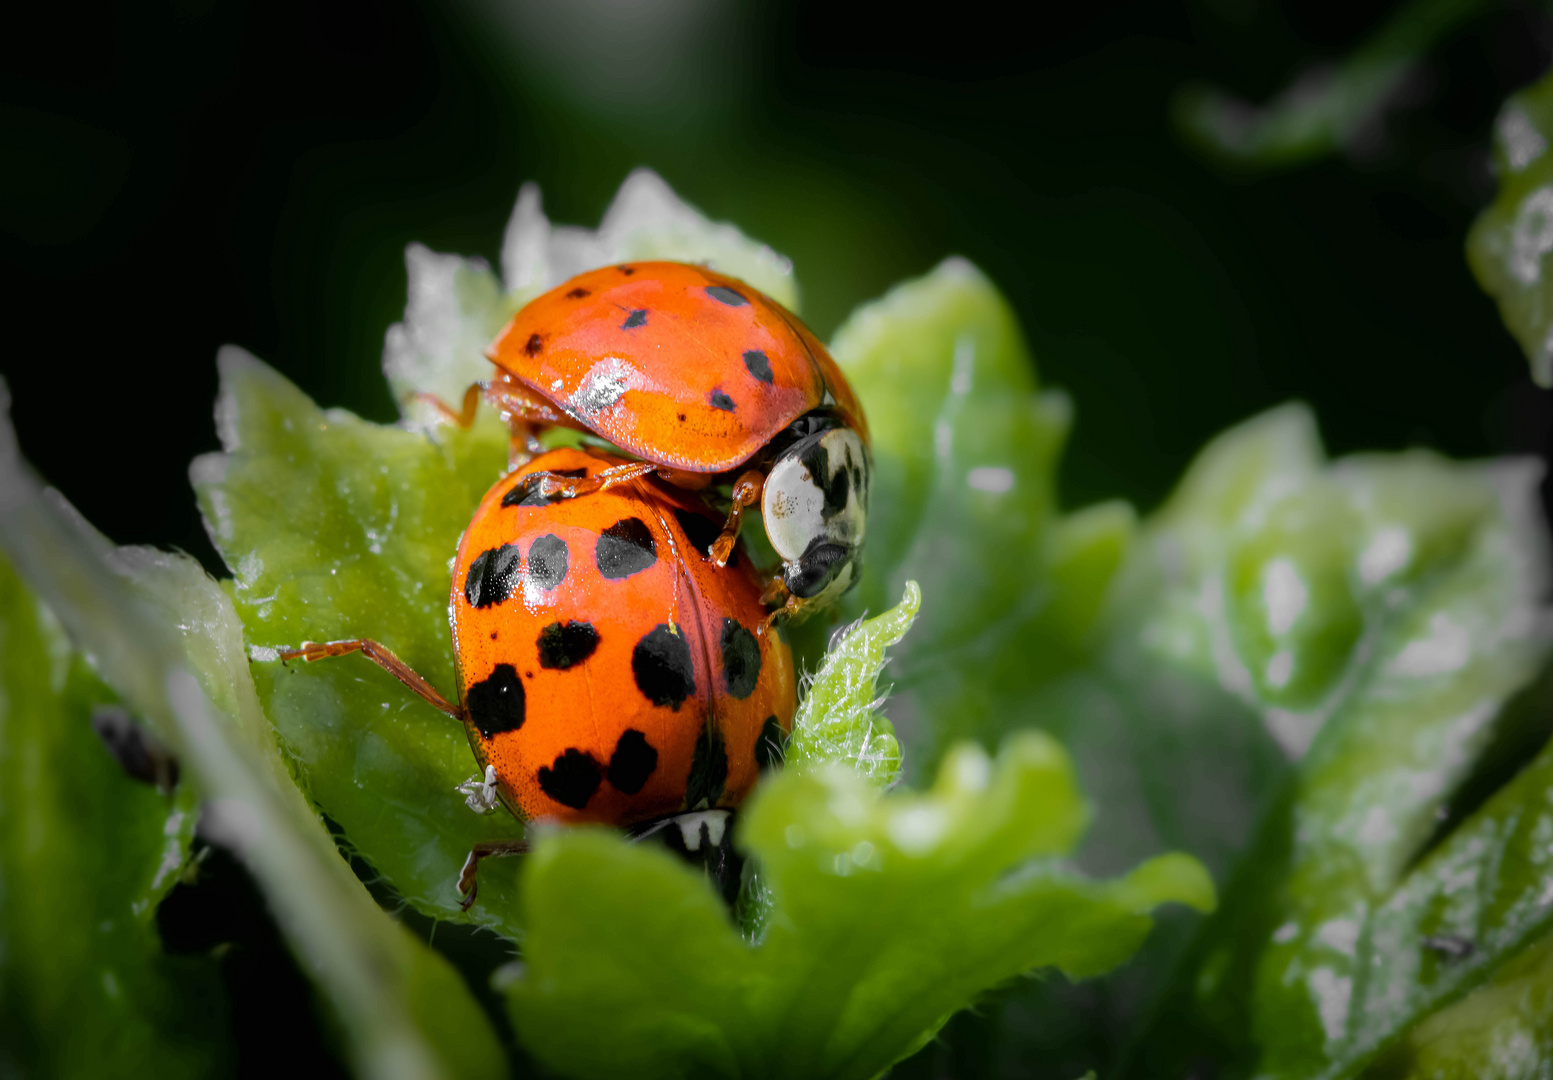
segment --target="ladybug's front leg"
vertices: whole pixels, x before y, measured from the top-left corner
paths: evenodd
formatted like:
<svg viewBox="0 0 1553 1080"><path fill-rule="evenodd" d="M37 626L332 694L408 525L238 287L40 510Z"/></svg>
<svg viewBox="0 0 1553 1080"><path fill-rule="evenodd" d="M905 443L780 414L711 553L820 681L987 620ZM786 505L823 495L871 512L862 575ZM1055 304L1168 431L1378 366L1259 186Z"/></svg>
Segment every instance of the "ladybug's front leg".
<svg viewBox="0 0 1553 1080"><path fill-rule="evenodd" d="M726 566L738 537L741 517L744 510L760 501L766 477L764 473L757 470L752 470L741 475L732 488L732 503L727 521L716 541L712 544L709 553L712 562L719 567Z"/></svg>
<svg viewBox="0 0 1553 1080"><path fill-rule="evenodd" d="M771 580L762 594L761 599L762 604L768 607L775 607L761 623L760 631L763 635L778 621L800 616L813 606L813 601L792 594L780 573Z"/></svg>
<svg viewBox="0 0 1553 1080"><path fill-rule="evenodd" d="M478 842L471 848L458 878L458 888L463 897L460 906L462 910L467 911L475 901L477 893L477 872L480 861L486 857L525 854L530 850L526 840L498 840Z"/></svg>

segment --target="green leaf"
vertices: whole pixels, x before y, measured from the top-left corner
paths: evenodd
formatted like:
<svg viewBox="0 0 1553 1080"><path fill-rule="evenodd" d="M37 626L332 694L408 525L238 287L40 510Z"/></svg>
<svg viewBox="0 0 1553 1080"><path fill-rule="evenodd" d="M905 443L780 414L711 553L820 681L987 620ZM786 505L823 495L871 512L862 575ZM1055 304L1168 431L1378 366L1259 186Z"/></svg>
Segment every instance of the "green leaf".
<svg viewBox="0 0 1553 1080"><path fill-rule="evenodd" d="M884 788L899 778L900 752L891 722L877 710L876 681L885 663L884 649L900 642L911 627L920 607L921 591L915 582L907 582L901 603L883 614L837 632L795 715L786 761L789 768L805 771L834 763L845 764Z"/></svg>
<svg viewBox="0 0 1553 1080"><path fill-rule="evenodd" d="M307 642L369 637L384 644L451 700L456 698L456 675L447 618L452 556L478 501L505 470L506 435L491 417L467 432L442 425L435 437L370 423L339 411L323 411L271 368L233 348L221 353L220 429L226 453L197 459L191 473L215 544L233 570L232 597L254 657L253 678L297 781L321 810L340 826L354 848L415 907L440 918L480 921L513 937L513 861L493 860L481 873L481 902L463 914L455 880L471 846L479 840L521 838L523 826L506 814L476 816L454 789L477 770L464 729L359 654L309 664L274 660L279 650Z"/></svg>
<svg viewBox="0 0 1553 1080"><path fill-rule="evenodd" d="M226 996L216 965L204 958L165 955L154 923L157 906L182 873L198 815L196 794L186 782L169 795L128 776L92 729L93 710L116 700L70 645L54 616L24 587L9 562L0 556L0 1072L9 1075L89 1075L111 1062L118 1075L205 1076L232 1067Z"/></svg>
<svg viewBox="0 0 1553 1080"><path fill-rule="evenodd" d="M1436 1013L1420 1024L1381 1066L1380 1075L1398 1078L1429 1078L1433 1080L1475 1080L1480 1077L1493 1077L1497 1080L1535 1080L1553 1070L1553 940L1545 938L1497 971L1493 979L1459 1002Z"/></svg>
<svg viewBox="0 0 1553 1080"><path fill-rule="evenodd" d="M665 854L596 830L548 830L539 840L521 884L528 925L524 963L508 984L514 1022L526 1046L558 1072L581 1076L871 1077L927 1042L950 1015L992 987L1032 968L1053 967L1073 978L1093 976L1127 959L1149 931L1149 910L1166 901L1211 908L1213 887L1194 859L1166 855L1113 882L1087 881L1053 859L1071 849L1087 818L1067 756L1055 742L1037 732L1012 737L994 762L972 744L950 752L931 791L882 793L870 779L843 765L786 771L761 786L742 820L738 842L759 860L775 898L769 931L758 947L744 943L706 883Z"/></svg>
<svg viewBox="0 0 1553 1080"><path fill-rule="evenodd" d="M0 544L111 686L148 720L207 799L208 829L243 858L263 888L276 921L340 1020L351 1062L363 1077L487 1076L504 1072L506 1064L487 1020L453 968L380 909L341 857L328 832L293 784L252 689L239 622L228 597L191 559L142 549L114 549L56 495L47 495L22 465L8 418L0 432Z"/></svg>
<svg viewBox="0 0 1553 1080"><path fill-rule="evenodd" d="M1537 467L1529 463L1457 464L1423 452L1361 456L1325 464L1307 413L1288 407L1247 423L1209 445L1144 535L1144 565L1130 574L1117 631L1136 635L1144 650L1216 681L1246 703L1291 756L1305 754L1191 962L1188 976L1140 1054L1150 1074L1166 1075L1201 1048L1184 1031L1211 1032L1221 1051L1253 1061L1262 1076L1343 1075L1417 1016L1370 1017L1369 1009L1423 993L1404 979L1379 990L1377 966L1399 949L1423 949L1420 936L1388 938L1390 954L1377 944L1388 904L1407 894L1429 862L1408 871L1484 751L1529 718L1506 704L1534 678L1549 656L1547 544L1536 501Z"/></svg>
<svg viewBox="0 0 1553 1080"><path fill-rule="evenodd" d="M1468 236L1467 259L1482 288L1497 301L1502 319L1529 359L1534 380L1543 387L1553 386L1553 265L1548 258L1553 249L1553 156L1547 153L1553 130L1553 75L1507 100L1495 124L1494 161L1500 187L1495 201L1479 215Z"/></svg>
<svg viewBox="0 0 1553 1080"><path fill-rule="evenodd" d="M1112 576L1130 543L1134 521L1128 507L1111 503L1064 518L1055 509L1055 469L1070 417L1069 401L1062 394L1037 392L1032 362L1010 307L986 278L966 261L952 258L924 278L898 286L882 299L859 309L836 335L832 350L867 409L875 461L863 581L849 602L852 614L883 608L911 580L920 582L925 608L912 635L893 652L894 693L915 722L901 727L908 772L921 772L954 740L973 737L993 746L1005 730L1028 719L1027 698L1033 688L1081 661Z"/></svg>

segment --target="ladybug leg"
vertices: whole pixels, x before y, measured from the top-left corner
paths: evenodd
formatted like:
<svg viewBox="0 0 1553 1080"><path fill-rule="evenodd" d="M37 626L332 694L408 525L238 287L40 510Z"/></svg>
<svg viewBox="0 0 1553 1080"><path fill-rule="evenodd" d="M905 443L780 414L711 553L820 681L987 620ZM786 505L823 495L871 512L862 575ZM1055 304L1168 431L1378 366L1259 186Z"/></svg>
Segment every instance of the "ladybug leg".
<svg viewBox="0 0 1553 1080"><path fill-rule="evenodd" d="M782 577L778 575L771 580L762 594L761 601L766 606L780 605L770 612L762 622L759 630L763 634L770 630L777 621L798 617L812 607L813 601L793 595L789 590Z"/></svg>
<svg viewBox="0 0 1553 1080"><path fill-rule="evenodd" d="M466 389L460 409L456 411L438 396L428 391L415 391L408 395L408 400L427 404L437 411L444 420L466 430L474 424L480 398L486 388L482 384L474 383Z"/></svg>
<svg viewBox="0 0 1553 1080"><path fill-rule="evenodd" d="M286 660L300 658L307 662L359 652L392 675L429 704L457 720L464 721L463 710L449 702L428 682L380 643L366 639L352 639L323 643L304 642L301 648L282 651L279 659Z"/></svg>
<svg viewBox="0 0 1553 1080"><path fill-rule="evenodd" d="M711 561L719 568L724 567L730 558L737 539L742 514L747 507L754 505L760 500L765 482L765 474L757 470L752 470L741 475L732 488L732 503L727 521L720 534L709 550Z"/></svg>
<svg viewBox="0 0 1553 1080"><path fill-rule="evenodd" d="M535 474L542 477L537 486L536 493L542 497L550 499L570 499L604 490L652 473L658 468L649 462L634 462L607 468L592 477L571 477L561 476L551 473Z"/></svg>
<svg viewBox="0 0 1553 1080"><path fill-rule="evenodd" d="M697 491L703 490L709 486L716 474L675 469L660 465L657 470L658 476L673 486L688 490Z"/></svg>
<svg viewBox="0 0 1553 1080"><path fill-rule="evenodd" d="M529 846L526 840L497 840L478 842L472 846L460 872L457 885L462 898L460 905L461 910L467 911L475 901L477 894L477 872L480 861L486 857L524 854L528 852Z"/></svg>

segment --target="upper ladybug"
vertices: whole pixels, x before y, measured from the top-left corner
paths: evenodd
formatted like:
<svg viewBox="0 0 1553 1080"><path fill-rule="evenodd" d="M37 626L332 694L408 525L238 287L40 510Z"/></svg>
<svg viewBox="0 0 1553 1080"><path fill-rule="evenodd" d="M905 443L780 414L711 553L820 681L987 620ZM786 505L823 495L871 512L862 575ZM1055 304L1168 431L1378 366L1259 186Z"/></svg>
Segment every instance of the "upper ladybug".
<svg viewBox="0 0 1553 1080"><path fill-rule="evenodd" d="M855 583L865 527L870 467L866 421L849 385L821 343L786 309L747 284L702 267L668 262L648 262L606 267L581 274L527 304L487 351L499 371L486 392L512 425L515 437L530 438L537 428L556 425L592 431L643 462L585 482L556 477L546 493L567 498L654 470L680 487L701 488L721 480L733 482L733 508L712 556L720 563L730 555L741 509L760 501L768 538L785 565L772 593L791 610L831 599Z"/></svg>

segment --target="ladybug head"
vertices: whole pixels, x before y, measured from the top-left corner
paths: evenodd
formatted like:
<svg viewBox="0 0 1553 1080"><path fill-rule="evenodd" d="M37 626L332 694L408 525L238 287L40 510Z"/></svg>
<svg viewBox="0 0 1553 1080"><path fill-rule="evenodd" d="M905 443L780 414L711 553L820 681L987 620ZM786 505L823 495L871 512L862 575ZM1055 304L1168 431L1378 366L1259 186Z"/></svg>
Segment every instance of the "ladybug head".
<svg viewBox="0 0 1553 1080"><path fill-rule="evenodd" d="M846 427L835 427L805 436L784 450L772 465L763 488L762 511L767 537L783 562L783 579L791 593L803 599L826 601L836 598L856 583L866 522L871 465L867 449L856 432Z"/></svg>

